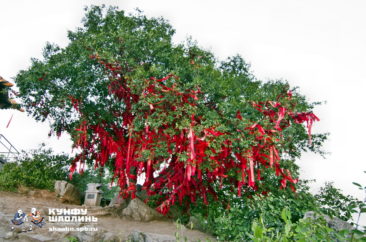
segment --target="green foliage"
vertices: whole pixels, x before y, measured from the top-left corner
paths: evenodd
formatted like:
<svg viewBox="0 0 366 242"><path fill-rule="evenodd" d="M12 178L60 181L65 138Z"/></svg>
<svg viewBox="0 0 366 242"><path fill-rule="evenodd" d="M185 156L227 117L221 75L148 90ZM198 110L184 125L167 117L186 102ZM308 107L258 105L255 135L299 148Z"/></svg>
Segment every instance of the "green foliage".
<svg viewBox="0 0 366 242"><path fill-rule="evenodd" d="M124 120L113 115L117 112L121 113L126 109L126 105L112 98L107 87L113 78L103 67L89 56L95 56L107 63L114 63L120 66L123 79L131 81L132 92L139 96L145 86L145 80L151 77L162 77L171 73L179 77L177 83L181 90L195 90L199 88L206 97L200 101L200 107L194 111L196 115L205 117L203 127L215 127L222 132L230 132L236 125L222 125L227 123L235 124L235 113L239 110L247 120L258 120L261 114L253 110L251 102L274 100L290 87L286 81L272 81L265 83L258 80L250 73L249 66L238 54L223 61L217 60L213 53L201 48L193 41L189 39L186 43L174 44L172 38L175 31L166 20L159 18L148 18L139 12L135 14L128 15L116 8L106 8L95 6L87 8L82 27L68 33L70 44L64 48L48 43L44 49L43 59L33 59L30 69L20 71L16 78L16 83L20 90L20 95L26 107L27 112L37 120L44 121L48 119L52 121L51 129L58 134L63 131L69 132L77 140L77 127L85 120L91 125L108 122L119 124ZM293 159L300 156L302 149L322 153L320 148L326 137L326 133L313 135L313 145L307 145L308 137L303 125L295 124L284 133L285 143L282 148ZM292 89L294 101L298 104L294 112L310 112L316 103L309 103L296 89ZM191 121L189 115L184 114L193 108L187 104L184 110L176 110L176 114L180 113L176 126L179 130L186 128ZM171 116L154 118L153 114L148 121L152 128L172 120ZM83 115L82 119L78 116L70 97L81 100L80 111ZM137 131L145 126L145 119L135 119L133 128ZM248 136L239 144L244 148L249 146L252 138ZM165 149L156 150L155 155L164 157L170 154ZM142 105L148 107L145 102L139 102L132 110L141 110ZM89 137L93 136L89 130ZM90 161L94 157L87 157Z"/></svg>
<svg viewBox="0 0 366 242"><path fill-rule="evenodd" d="M354 231L349 231L345 230L341 231L337 231L333 229L328 227L326 221L322 217L311 219L312 218L301 219L294 223L291 219L291 214L290 209L284 208L281 213L281 217L284 223L284 228L279 231L265 225L264 219L261 217L253 222L252 227L252 232L249 236L252 241L257 242L277 242L298 241L303 242L334 241L365 241L364 233L357 231L358 235L353 236Z"/></svg>
<svg viewBox="0 0 366 242"><path fill-rule="evenodd" d="M43 189L54 190L54 180L67 180L68 166L71 162L68 156L63 154L55 155L51 149L47 149L42 145L38 150L34 150L28 153L23 152L17 159L17 162L9 163L5 164L0 171L0 190L11 191L16 191L20 185L38 189Z"/></svg>
<svg viewBox="0 0 366 242"><path fill-rule="evenodd" d="M190 213L201 221L204 230L213 234L220 240L227 241L334 241L352 241L365 241L365 231L355 229L352 231L336 231L330 228L320 214L325 214L329 216L338 216L345 221L345 214L350 214L348 218L356 213L362 214L366 212L365 204L355 198L342 194L340 190L334 187L332 183L326 183L319 194L313 195L309 192L309 181L301 181L297 186L297 192L293 193L286 190L276 190L264 196L255 195L251 198L239 198L224 192L222 194L228 194L225 201L231 206L223 206L223 198L219 199L220 202L211 202L208 207L195 205L191 205ZM316 218L312 219L303 219L304 215L308 211L314 211L320 215ZM363 189L362 185L356 185L361 189ZM339 203L333 200L340 201Z"/></svg>
<svg viewBox="0 0 366 242"><path fill-rule="evenodd" d="M66 237L67 241L70 242L79 242L79 239L77 237L73 236L70 236Z"/></svg>
<svg viewBox="0 0 366 242"><path fill-rule="evenodd" d="M315 197L320 206L321 210L320 211L325 214L331 217L335 216L345 221L351 220L353 214L358 212L358 208L363 205L363 202L349 195L344 195L341 190L335 187L333 183L328 182L321 188L319 193L315 195Z"/></svg>
<svg viewBox="0 0 366 242"><path fill-rule="evenodd" d="M270 228L278 233L283 230L285 225L281 219L284 208L288 208L292 215L291 221L295 222L301 219L306 211L315 210L317 205L313 195L309 191L308 181L300 181L298 185L296 194L291 191L278 189L265 195L253 195L253 197L239 197L230 193L223 191L222 196L216 202L212 202L207 206L191 205L190 213L199 219L205 230L217 236L220 240L229 241L241 241L249 239L248 234L251 229L253 222L261 217L265 226ZM223 206L223 201L225 201L226 206Z"/></svg>

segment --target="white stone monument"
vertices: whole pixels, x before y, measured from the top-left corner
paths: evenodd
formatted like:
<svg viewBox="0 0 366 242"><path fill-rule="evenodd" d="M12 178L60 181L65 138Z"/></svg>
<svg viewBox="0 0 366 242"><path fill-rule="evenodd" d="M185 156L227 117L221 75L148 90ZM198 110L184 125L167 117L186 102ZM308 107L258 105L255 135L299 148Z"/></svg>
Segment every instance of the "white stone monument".
<svg viewBox="0 0 366 242"><path fill-rule="evenodd" d="M102 194L103 192L99 190L101 188L101 184L97 183L90 183L86 185L88 186L88 187L85 193L85 198L84 205L89 206L100 206L101 202Z"/></svg>

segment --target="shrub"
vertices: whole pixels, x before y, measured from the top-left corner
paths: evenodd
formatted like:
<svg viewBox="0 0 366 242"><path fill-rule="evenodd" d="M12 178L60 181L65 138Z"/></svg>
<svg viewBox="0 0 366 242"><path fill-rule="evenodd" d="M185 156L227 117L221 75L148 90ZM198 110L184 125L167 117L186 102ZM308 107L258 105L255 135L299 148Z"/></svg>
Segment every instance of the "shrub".
<svg viewBox="0 0 366 242"><path fill-rule="evenodd" d="M253 222L262 217L263 224L267 227L278 233L284 229L285 225L281 217L282 210L288 207L292 215L291 221L295 223L301 219L306 211L313 210L319 210L313 195L309 191L308 181L300 181L297 187L297 194L287 190L275 190L264 195L255 195L247 197L240 197L227 193L223 192L222 196L215 202L211 202L208 207L191 205L191 214L199 219L205 230L211 233L221 240L228 241L235 241L250 240L249 236ZM221 203L224 200L226 204Z"/></svg>
<svg viewBox="0 0 366 242"><path fill-rule="evenodd" d="M67 171L70 160L68 156L64 154L59 154L55 155L51 149L46 149L43 144L38 150L33 150L28 153L23 152L17 159L17 162L5 164L0 171L0 190L9 191L17 191L19 186L23 186L40 189L54 190L54 180L63 180L67 179L68 170Z"/></svg>
<svg viewBox="0 0 366 242"><path fill-rule="evenodd" d="M272 228L266 226L261 216L260 219L254 221L252 225L252 232L249 236L253 242L262 242L271 241L275 242L279 241L283 242L292 241L299 241L303 242L307 241L311 242L324 241L365 241L366 237L365 237L363 232L356 230L351 231L349 230L337 231L333 229L328 227L326 221L321 217L314 219L307 218L305 219L301 219L294 224L291 220L291 214L290 209L286 208L281 211L281 217L284 223L284 227L281 231L277 231Z"/></svg>

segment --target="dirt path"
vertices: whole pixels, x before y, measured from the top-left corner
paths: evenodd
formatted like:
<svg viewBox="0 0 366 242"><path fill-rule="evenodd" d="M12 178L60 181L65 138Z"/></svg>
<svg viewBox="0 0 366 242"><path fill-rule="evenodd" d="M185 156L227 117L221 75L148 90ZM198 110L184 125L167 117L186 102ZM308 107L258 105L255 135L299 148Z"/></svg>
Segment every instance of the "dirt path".
<svg viewBox="0 0 366 242"><path fill-rule="evenodd" d="M58 232L52 232L48 230L55 225L48 221L48 216L45 216L48 212L48 208L71 209L75 208L80 209L86 209L82 206L64 204L52 198L47 199L41 198L36 198L16 193L4 192L0 192L0 241L6 238L5 234L10 235L10 221L19 208L28 214L33 206L41 211L42 216L46 217L47 224L42 228L37 228L33 231L25 233L29 236L36 239L29 240L20 233L17 239L13 238L13 241L62 241L62 239L73 236L75 233L56 231ZM100 241L101 235L102 233L104 237L106 233L113 239L119 238L117 241L125 241L130 233L137 230L141 232L168 235L176 237L176 233L178 232L180 238L186 238L190 241L214 241L214 238L199 231L187 229L178 225L171 221L161 221L141 222L133 221L127 218L122 218L107 216L95 216L98 217L98 222L93 226L99 230L96 232L83 232L83 241ZM5 233L2 238L2 233Z"/></svg>

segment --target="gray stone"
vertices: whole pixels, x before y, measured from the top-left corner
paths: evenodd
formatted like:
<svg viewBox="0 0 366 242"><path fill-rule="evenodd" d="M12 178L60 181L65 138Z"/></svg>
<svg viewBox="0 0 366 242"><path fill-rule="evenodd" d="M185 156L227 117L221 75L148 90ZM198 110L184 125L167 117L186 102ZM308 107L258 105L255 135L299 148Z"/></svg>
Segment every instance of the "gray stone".
<svg viewBox="0 0 366 242"><path fill-rule="evenodd" d="M138 198L134 198L129 204L122 212L123 216L131 217L133 219L137 221L142 221L146 222L148 221L162 219L163 217L162 215L155 210L151 208Z"/></svg>
<svg viewBox="0 0 366 242"><path fill-rule="evenodd" d="M55 184L55 190L56 196L60 197L62 202L63 202L80 205L81 203L81 195L80 193L75 186L65 181L56 181Z"/></svg>
<svg viewBox="0 0 366 242"><path fill-rule="evenodd" d="M60 180L56 180L55 182L54 189L57 196L62 196L64 192L64 188L65 188L67 182L65 181Z"/></svg>
<svg viewBox="0 0 366 242"><path fill-rule="evenodd" d="M74 232L69 235L76 237L79 241L97 242L104 241L104 234L107 232L103 230L99 230L95 232L84 232L86 231L78 232Z"/></svg>
<svg viewBox="0 0 366 242"><path fill-rule="evenodd" d="M39 234L23 233L19 235L19 239L26 239L28 241L41 242L54 241L54 238L48 237L41 234Z"/></svg>
<svg viewBox="0 0 366 242"><path fill-rule="evenodd" d="M176 238L174 236L161 234L147 233L146 233L139 231L134 231L128 236L128 240L132 242L175 242L176 240Z"/></svg>
<svg viewBox="0 0 366 242"><path fill-rule="evenodd" d="M115 234L111 232L108 232L104 234L103 241L106 242L121 242L123 241L122 237Z"/></svg>
<svg viewBox="0 0 366 242"><path fill-rule="evenodd" d="M353 228L353 226L347 222L342 220L337 217L334 217L332 218L326 215L322 214L320 214L320 215L312 211L309 211L304 214L304 219L308 218L312 219L316 219L320 217L323 217L327 223L328 226L338 231L343 230L352 230Z"/></svg>
<svg viewBox="0 0 366 242"><path fill-rule="evenodd" d="M17 237L17 233L10 231L11 232L6 232L4 237L2 238L7 239L16 239Z"/></svg>
<svg viewBox="0 0 366 242"><path fill-rule="evenodd" d="M94 241L93 238L93 236L92 235L85 232L82 232L78 233L76 237L80 240L78 241Z"/></svg>

